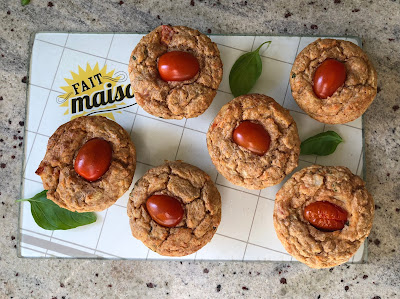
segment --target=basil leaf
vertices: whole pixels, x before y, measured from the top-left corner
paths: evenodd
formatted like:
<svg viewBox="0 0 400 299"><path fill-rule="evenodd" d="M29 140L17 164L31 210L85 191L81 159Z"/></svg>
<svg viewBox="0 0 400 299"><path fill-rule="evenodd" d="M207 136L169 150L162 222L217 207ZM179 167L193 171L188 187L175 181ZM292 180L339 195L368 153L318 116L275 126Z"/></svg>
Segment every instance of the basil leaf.
<svg viewBox="0 0 400 299"><path fill-rule="evenodd" d="M268 41L261 44L255 51L244 54L238 58L238 59L233 65L229 75L229 81L230 87L232 94L236 97L248 93L254 85L260 76L262 72L262 62L259 53L259 51L263 45L267 43L270 45L271 41Z"/></svg>
<svg viewBox="0 0 400 299"><path fill-rule="evenodd" d="M301 150L300 155L309 155L313 154L321 156L331 155L336 149L337 147L343 140L336 132L332 131L328 131L321 133L307 139L302 142L300 148Z"/></svg>
<svg viewBox="0 0 400 299"><path fill-rule="evenodd" d="M47 199L46 195L47 191L45 190L28 199L21 199L16 202L29 201L31 205L31 212L34 219L37 224L42 228L46 230L66 230L89 224L95 222L97 218L95 213L90 212L80 213L76 212L72 212L66 209L60 207L51 200Z"/></svg>
<svg viewBox="0 0 400 299"><path fill-rule="evenodd" d="M29 4L30 2L30 0L21 0L21 5L24 6Z"/></svg>

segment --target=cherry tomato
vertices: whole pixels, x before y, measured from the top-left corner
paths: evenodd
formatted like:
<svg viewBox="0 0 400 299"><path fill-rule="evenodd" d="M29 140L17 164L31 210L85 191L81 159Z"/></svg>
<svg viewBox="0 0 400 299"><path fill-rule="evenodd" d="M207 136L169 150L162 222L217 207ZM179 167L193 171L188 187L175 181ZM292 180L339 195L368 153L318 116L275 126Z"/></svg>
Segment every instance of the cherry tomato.
<svg viewBox="0 0 400 299"><path fill-rule="evenodd" d="M198 73L199 69L199 65L198 61L195 56L190 53L181 51L172 51L164 54L159 58L158 65L158 70L161 77L164 81L183 81L188 80L194 77Z"/></svg>
<svg viewBox="0 0 400 299"><path fill-rule="evenodd" d="M184 211L180 202L175 198L170 196L164 195L153 195L147 199L146 206L148 212L153 220L159 224L166 227L174 227L179 224L183 217Z"/></svg>
<svg viewBox="0 0 400 299"><path fill-rule="evenodd" d="M233 139L235 143L243 147L260 156L264 155L268 151L270 144L270 140L271 142L270 136L263 126L259 124L248 121L242 121L239 125L233 132Z"/></svg>
<svg viewBox="0 0 400 299"><path fill-rule="evenodd" d="M327 201L318 201L312 203L305 207L303 217L308 221L315 227L322 230L329 231L342 230L347 220L347 211L336 205Z"/></svg>
<svg viewBox="0 0 400 299"><path fill-rule="evenodd" d="M346 69L344 64L334 59L327 59L316 69L313 80L314 84L313 88L315 93L319 98L324 99L333 95L336 90L342 85L343 85L346 79Z"/></svg>
<svg viewBox="0 0 400 299"><path fill-rule="evenodd" d="M107 172L111 163L112 153L112 148L109 142L99 138L95 138L86 142L81 148L78 153L74 164L74 168L77 173L85 179L91 182L98 180L99 178Z"/></svg>

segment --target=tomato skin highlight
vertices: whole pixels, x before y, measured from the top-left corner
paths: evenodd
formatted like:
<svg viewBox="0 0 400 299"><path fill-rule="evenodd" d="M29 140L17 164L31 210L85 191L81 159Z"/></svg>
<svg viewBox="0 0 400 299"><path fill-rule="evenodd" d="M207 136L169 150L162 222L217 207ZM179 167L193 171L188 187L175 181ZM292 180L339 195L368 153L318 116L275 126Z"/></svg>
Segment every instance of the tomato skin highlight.
<svg viewBox="0 0 400 299"><path fill-rule="evenodd" d="M196 57L190 53L181 51L172 51L164 54L159 58L158 65L158 70L161 78L165 81L183 81L191 79L199 72L199 63Z"/></svg>
<svg viewBox="0 0 400 299"><path fill-rule="evenodd" d="M271 139L268 133L261 124L259 124L249 121L242 121L239 125L233 132L232 136L235 143L249 150L253 153L260 156L264 155L268 151L270 144Z"/></svg>
<svg viewBox="0 0 400 299"><path fill-rule="evenodd" d="M184 211L180 202L176 198L166 195L152 195L147 199L146 203L146 207L148 212L153 220L159 224L166 227L174 227L179 224L183 217Z"/></svg>
<svg viewBox="0 0 400 299"><path fill-rule="evenodd" d="M316 69L313 80L313 89L318 98L325 99L333 95L338 88L343 85L346 79L346 69L345 64L334 59L327 59L321 63L319 67Z"/></svg>
<svg viewBox="0 0 400 299"><path fill-rule="evenodd" d="M80 149L77 155L75 160L74 167L75 171L82 177L88 181L92 182L97 180L107 172L110 166L112 157L112 148L109 142L105 140L99 138L95 138L86 142Z"/></svg>
<svg viewBox="0 0 400 299"><path fill-rule="evenodd" d="M312 225L318 229L326 231L334 231L343 229L344 226L347 220L348 213L342 208L334 204L327 201L318 201L312 203L305 207L303 215L306 220Z"/></svg>

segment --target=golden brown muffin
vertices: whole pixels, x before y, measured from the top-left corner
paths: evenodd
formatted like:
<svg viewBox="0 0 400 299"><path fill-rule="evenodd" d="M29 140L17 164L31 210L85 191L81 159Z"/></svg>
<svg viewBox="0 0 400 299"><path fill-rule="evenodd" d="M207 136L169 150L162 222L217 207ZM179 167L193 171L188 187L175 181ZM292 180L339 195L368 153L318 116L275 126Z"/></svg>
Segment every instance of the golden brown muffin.
<svg viewBox="0 0 400 299"><path fill-rule="evenodd" d="M250 94L237 97L227 104L223 106L210 126L207 135L207 144L209 153L212 161L219 172L232 183L250 189L262 189L280 183L284 178L288 174L298 165L298 160L300 149L300 141L296 124L288 111L281 106L273 99L267 96L259 94ZM269 135L271 140L269 148L267 152L261 156L255 154L246 148L235 143L232 136L234 131L243 121L250 121L262 125Z"/></svg>
<svg viewBox="0 0 400 299"><path fill-rule="evenodd" d="M351 173L349 169L345 167L324 166L314 165L296 172L283 186L278 192L276 196L274 211L274 224L277 235L286 250L298 260L313 268L323 268L336 266L349 260L355 253L370 232L372 225L374 213L374 205L372 197L365 188L365 184L361 178ZM336 205L347 213L347 220L341 230L329 231L313 226L304 216L304 209L315 202L326 202Z"/></svg>
<svg viewBox="0 0 400 299"><path fill-rule="evenodd" d="M208 108L216 94L217 89L222 79L222 63L217 45L210 40L210 38L196 30L182 26L173 26L161 25L142 38L133 51L130 58L128 71L137 103L147 112L155 116L168 119L178 119L195 117L201 114ZM158 60L164 54L172 51L183 51L193 54L199 63L199 72L193 78L183 81L165 81L161 79L158 69Z"/></svg>
<svg viewBox="0 0 400 299"><path fill-rule="evenodd" d="M160 166L150 169L136 184L130 195L127 210L133 236L143 242L147 247L161 255L168 256L184 256L194 253L208 243L214 235L221 220L221 198L219 192L210 178L203 170L191 165L180 161L167 162ZM176 198L182 206L184 212L182 220L174 227L165 227L153 220L146 207L147 199L153 195L167 195Z"/></svg>
<svg viewBox="0 0 400 299"><path fill-rule="evenodd" d="M293 65L290 77L290 83L293 97L301 109L305 111L311 117L321 122L331 124L340 124L349 122L354 120L361 116L366 110L374 99L377 92L377 74L371 62L361 48L354 44L348 41L329 39L319 39L304 48L296 58ZM318 67L327 59L334 59L345 64L346 78L344 84L337 89L331 96L324 99L319 98L315 93L313 89L314 83L314 74Z"/></svg>
<svg viewBox="0 0 400 299"><path fill-rule="evenodd" d="M136 167L136 151L128 133L118 123L101 116L83 116L70 121L60 126L49 139L46 153L36 172L42 179L44 188L48 190L47 197L61 207L73 211L81 212L94 211L102 211L116 202L130 187ZM91 182L86 180L77 173L74 168L75 159L80 149L86 142L95 138L99 138L109 142L112 149L111 163L107 171L98 180Z"/></svg>

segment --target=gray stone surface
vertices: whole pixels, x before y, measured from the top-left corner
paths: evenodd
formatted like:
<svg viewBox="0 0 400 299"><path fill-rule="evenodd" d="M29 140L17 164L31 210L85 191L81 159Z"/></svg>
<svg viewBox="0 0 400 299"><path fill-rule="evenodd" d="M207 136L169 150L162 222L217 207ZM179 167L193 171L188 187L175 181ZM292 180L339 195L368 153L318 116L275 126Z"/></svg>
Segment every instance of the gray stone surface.
<svg viewBox="0 0 400 299"><path fill-rule="evenodd" d="M351 0L281 1L127 1L52 1L32 0L28 6L22 7L19 0L13 1L0 0L0 202L0 298L83 298L154 297L229 298L245 296L251 298L379 298L400 298L400 254L400 199L400 166L399 162L400 152L400 6L399 1L355 1ZM163 262L80 260L37 260L17 258L18 204L14 203L20 193L23 152L20 144L23 138L27 84L23 83L29 63L30 35L37 31L109 32L146 32L163 23L180 24L196 28L203 32L227 34L264 34L360 36L363 40L365 50L378 70L380 92L365 115L366 173L367 185L375 200L377 207L375 221L370 237L368 264L342 266L324 270L312 270L299 263Z"/></svg>

